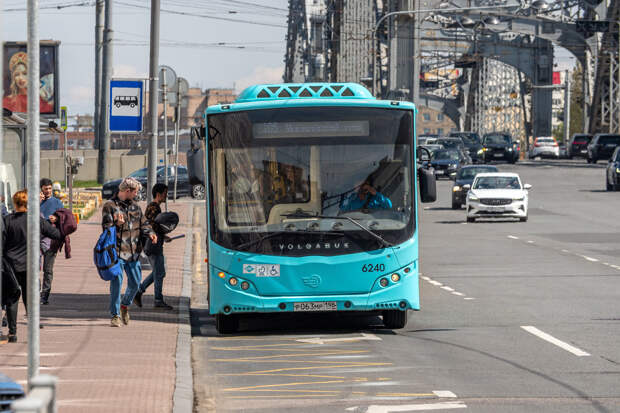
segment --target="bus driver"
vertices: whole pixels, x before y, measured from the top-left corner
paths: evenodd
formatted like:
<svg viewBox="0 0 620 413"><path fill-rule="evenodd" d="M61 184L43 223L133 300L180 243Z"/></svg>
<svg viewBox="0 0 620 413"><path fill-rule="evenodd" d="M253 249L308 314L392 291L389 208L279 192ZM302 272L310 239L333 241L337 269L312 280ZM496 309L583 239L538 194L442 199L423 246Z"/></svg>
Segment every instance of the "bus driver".
<svg viewBox="0 0 620 413"><path fill-rule="evenodd" d="M388 209L392 208L392 204L391 200L376 190L371 184L370 180L365 180L359 187L359 189L344 200L341 206L341 212L368 209Z"/></svg>

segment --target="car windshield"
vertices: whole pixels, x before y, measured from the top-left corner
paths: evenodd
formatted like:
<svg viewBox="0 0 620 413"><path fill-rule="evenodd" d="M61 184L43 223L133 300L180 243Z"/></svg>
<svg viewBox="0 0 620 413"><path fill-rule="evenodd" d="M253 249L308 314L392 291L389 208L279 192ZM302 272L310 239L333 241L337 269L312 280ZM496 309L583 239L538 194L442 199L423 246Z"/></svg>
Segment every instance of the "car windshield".
<svg viewBox="0 0 620 413"><path fill-rule="evenodd" d="M449 136L454 137L456 137L461 138L466 145L475 145L479 144L480 139L476 133L453 133Z"/></svg>
<svg viewBox="0 0 620 413"><path fill-rule="evenodd" d="M511 144L511 140L510 136L497 134L498 135L488 135L484 137L484 143L485 145L492 144L497 144L502 145L507 144Z"/></svg>
<svg viewBox="0 0 620 413"><path fill-rule="evenodd" d="M147 168L142 168L130 174L129 177L136 178L146 178L147 176Z"/></svg>
<svg viewBox="0 0 620 413"><path fill-rule="evenodd" d="M578 144L581 143L588 143L591 141L592 137L593 136L587 135L576 135L573 142Z"/></svg>
<svg viewBox="0 0 620 413"><path fill-rule="evenodd" d="M433 159L438 160L458 160L459 158L459 153L453 150L447 150L441 149L432 152Z"/></svg>
<svg viewBox="0 0 620 413"><path fill-rule="evenodd" d="M471 167L469 168L464 168L460 170L457 175L457 180L473 180L477 174L482 173L486 173L493 172L497 171L497 168L481 167Z"/></svg>
<svg viewBox="0 0 620 413"><path fill-rule="evenodd" d="M476 178L472 187L474 189L522 189L518 178L511 176L481 176Z"/></svg>
<svg viewBox="0 0 620 413"><path fill-rule="evenodd" d="M213 189L213 240L231 250L242 244L249 251L269 254L332 255L380 248L375 237L343 217L349 217L394 244L404 242L413 231L414 215L412 164L413 120L411 111L369 108L310 107L267 109L209 115L208 120L212 148L210 152L210 178ZM335 227L350 247L348 251L318 250L314 246L325 237L334 237ZM300 243L312 247L307 250L289 250L287 246Z"/></svg>
<svg viewBox="0 0 620 413"><path fill-rule="evenodd" d="M457 138L452 138L454 139L439 139L438 138L437 143L442 145L446 148L458 148L459 146L463 146L463 142L461 139Z"/></svg>

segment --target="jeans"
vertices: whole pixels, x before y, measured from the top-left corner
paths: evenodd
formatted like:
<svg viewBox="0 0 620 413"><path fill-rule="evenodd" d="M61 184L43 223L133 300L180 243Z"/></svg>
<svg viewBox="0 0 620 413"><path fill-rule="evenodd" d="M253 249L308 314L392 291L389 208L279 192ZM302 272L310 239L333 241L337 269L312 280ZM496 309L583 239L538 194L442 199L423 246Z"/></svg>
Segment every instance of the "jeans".
<svg viewBox="0 0 620 413"><path fill-rule="evenodd" d="M126 261L119 258L122 271L118 277L110 282L110 305L109 309L112 316L118 316L120 313L120 305L129 306L133 300L138 290L141 280L141 265L139 260L133 261ZM121 290L123 278L123 272L127 273L127 286L121 301Z"/></svg>
<svg viewBox="0 0 620 413"><path fill-rule="evenodd" d="M163 284L163 280L166 275L165 262L165 258L163 255L153 254L148 257L151 264L153 270L151 273L142 283L139 290L143 294L149 286L154 283L154 296L155 302L160 302L160 303L164 301L162 292Z"/></svg>
<svg viewBox="0 0 620 413"><path fill-rule="evenodd" d="M15 335L17 331L17 317L19 301L18 301L10 305L6 306L6 312L9 331L9 335ZM28 292L27 285L27 272L15 272L15 277L22 290L21 297L27 312L27 296Z"/></svg>
<svg viewBox="0 0 620 413"><path fill-rule="evenodd" d="M53 268L55 261L56 256L56 252L52 250L49 250L43 253L43 279L41 295L44 298L48 298L51 290L51 286L53 279Z"/></svg>

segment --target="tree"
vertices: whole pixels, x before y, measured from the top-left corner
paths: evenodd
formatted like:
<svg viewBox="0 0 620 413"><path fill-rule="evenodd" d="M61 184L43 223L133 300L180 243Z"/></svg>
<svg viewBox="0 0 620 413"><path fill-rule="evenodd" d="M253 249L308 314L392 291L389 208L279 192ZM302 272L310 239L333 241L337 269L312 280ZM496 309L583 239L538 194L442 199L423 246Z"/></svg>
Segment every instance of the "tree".
<svg viewBox="0 0 620 413"><path fill-rule="evenodd" d="M571 136L576 133L583 133L583 117L584 119L583 106L584 97L583 94L583 70L580 66L576 66L571 75L571 86L570 113L569 136Z"/></svg>

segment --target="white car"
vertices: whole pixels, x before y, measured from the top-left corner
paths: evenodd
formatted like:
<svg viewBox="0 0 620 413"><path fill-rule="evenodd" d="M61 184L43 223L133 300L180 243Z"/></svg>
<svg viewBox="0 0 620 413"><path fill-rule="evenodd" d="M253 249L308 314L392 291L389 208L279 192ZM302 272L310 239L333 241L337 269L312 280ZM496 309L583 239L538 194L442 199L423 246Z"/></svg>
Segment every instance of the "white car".
<svg viewBox="0 0 620 413"><path fill-rule="evenodd" d="M467 222L473 222L478 218L501 217L514 217L523 222L527 221L528 217L528 191L532 186L528 184L522 184L521 180L518 174L514 173L479 173L475 178L471 186L467 185L462 187L469 190L466 199L466 204Z"/></svg>
<svg viewBox="0 0 620 413"><path fill-rule="evenodd" d="M541 157L550 157L558 159L560 156L559 146L557 142L554 137L550 136L546 137L538 137L535 139L529 155L530 158Z"/></svg>

